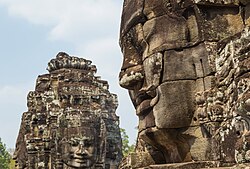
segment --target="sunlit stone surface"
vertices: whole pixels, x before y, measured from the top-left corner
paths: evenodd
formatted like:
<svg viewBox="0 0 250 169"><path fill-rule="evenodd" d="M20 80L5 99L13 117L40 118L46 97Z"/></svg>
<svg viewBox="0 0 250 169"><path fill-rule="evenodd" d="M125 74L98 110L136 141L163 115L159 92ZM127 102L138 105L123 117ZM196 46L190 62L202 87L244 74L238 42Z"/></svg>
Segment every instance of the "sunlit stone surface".
<svg viewBox="0 0 250 169"><path fill-rule="evenodd" d="M48 63L48 68L49 74L40 75L37 79L35 90L28 93L27 100L28 111L23 113L21 125L16 144L15 158L17 163L17 168L22 169L26 168L31 169L68 169L73 168L106 169L116 169L122 157L121 150L121 138L119 128L119 119L115 112L118 105L117 96L108 91L109 86L107 81L102 80L98 77L94 76L96 72L96 67L88 60L81 58L70 56L66 53L60 52L57 56Z"/></svg>
<svg viewBox="0 0 250 169"><path fill-rule="evenodd" d="M250 29L250 1L244 0L142 0L124 0L120 33L120 44L124 59L120 74L120 85L129 90L130 96L139 118L137 146L135 152L122 161L120 168L141 168L145 167L154 168L196 168L226 166L232 166L238 163L250 163L249 155L250 151L250 81L249 77L250 59ZM176 165L169 163L183 163Z"/></svg>

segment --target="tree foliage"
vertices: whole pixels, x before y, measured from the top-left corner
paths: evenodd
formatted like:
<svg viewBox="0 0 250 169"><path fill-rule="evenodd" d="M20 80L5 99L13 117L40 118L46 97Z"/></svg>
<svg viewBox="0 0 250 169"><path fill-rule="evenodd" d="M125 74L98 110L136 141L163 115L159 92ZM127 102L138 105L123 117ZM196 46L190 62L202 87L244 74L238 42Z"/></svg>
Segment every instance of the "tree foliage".
<svg viewBox="0 0 250 169"><path fill-rule="evenodd" d="M6 151L6 147L5 145L2 141L0 137L0 169L9 169L9 165L11 157L7 150Z"/></svg>
<svg viewBox="0 0 250 169"><path fill-rule="evenodd" d="M129 143L129 138L127 134L126 133L125 129L121 128L120 129L122 141L122 152L124 157L128 155L130 153L134 151L135 147L136 146L132 144L131 146Z"/></svg>
<svg viewBox="0 0 250 169"><path fill-rule="evenodd" d="M15 169L15 161L12 159L11 158L9 165L9 169Z"/></svg>

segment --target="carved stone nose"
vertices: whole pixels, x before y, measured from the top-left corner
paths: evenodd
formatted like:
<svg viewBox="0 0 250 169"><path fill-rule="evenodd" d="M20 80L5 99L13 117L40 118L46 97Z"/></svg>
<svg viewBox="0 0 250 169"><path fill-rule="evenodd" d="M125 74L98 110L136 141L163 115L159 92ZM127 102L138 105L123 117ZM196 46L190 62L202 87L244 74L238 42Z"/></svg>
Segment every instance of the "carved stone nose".
<svg viewBox="0 0 250 169"><path fill-rule="evenodd" d="M131 67L127 69L120 72L119 77L119 82L120 86L127 89L132 90L136 88L138 88L138 85L140 89L143 81L144 81L144 75L143 70L141 65L136 65L138 66Z"/></svg>
<svg viewBox="0 0 250 169"><path fill-rule="evenodd" d="M77 155L87 155L87 153L86 148L85 148L83 143L80 143L78 146L78 148L76 152Z"/></svg>

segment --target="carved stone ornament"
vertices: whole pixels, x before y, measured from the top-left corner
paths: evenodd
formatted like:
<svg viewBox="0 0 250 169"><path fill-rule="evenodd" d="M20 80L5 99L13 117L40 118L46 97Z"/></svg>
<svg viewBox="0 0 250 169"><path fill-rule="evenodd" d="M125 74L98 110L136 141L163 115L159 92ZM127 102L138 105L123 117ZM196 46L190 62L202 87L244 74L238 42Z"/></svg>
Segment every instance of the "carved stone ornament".
<svg viewBox="0 0 250 169"><path fill-rule="evenodd" d="M102 80L98 77L94 76L96 72L96 66L91 65L91 61L81 58L70 56L66 53L60 52L57 56L48 63L48 68L49 74L40 75L37 80L35 91L29 92L27 99L28 112L23 113L21 125L16 144L16 149L14 155L17 169L69 169L73 168L104 169L116 169L122 157L121 146L121 139L119 127L119 118L115 113L118 104L116 95L109 92L107 81Z"/></svg>
<svg viewBox="0 0 250 169"><path fill-rule="evenodd" d="M124 0L120 32L120 45L124 57L119 78L120 85L128 90L139 120L137 145L135 152L122 161L120 168L198 168L242 165L250 162L250 71L250 1L234 0Z"/></svg>

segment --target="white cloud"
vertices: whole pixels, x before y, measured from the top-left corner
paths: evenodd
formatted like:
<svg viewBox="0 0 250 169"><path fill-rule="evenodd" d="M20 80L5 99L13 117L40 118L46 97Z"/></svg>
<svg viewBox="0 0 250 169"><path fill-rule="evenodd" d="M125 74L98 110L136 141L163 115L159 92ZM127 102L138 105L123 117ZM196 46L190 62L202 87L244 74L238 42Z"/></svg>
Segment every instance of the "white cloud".
<svg viewBox="0 0 250 169"><path fill-rule="evenodd" d="M86 59L91 59L93 63L93 64L97 66L98 73L104 74L104 76L106 75L119 76L118 75L120 69L120 65L122 61L122 55L121 55L117 40L116 38L108 37L106 38L101 38L90 41L89 42L85 44L85 43L78 45L76 50L80 57L81 56L86 57ZM117 78L116 80L118 80L118 77Z"/></svg>
<svg viewBox="0 0 250 169"><path fill-rule="evenodd" d="M121 0L21 0L0 0L0 5L6 6L10 15L15 17L19 17L24 19L31 23L40 25L45 26L49 26L51 30L48 37L52 40L63 40L77 43L93 37L113 34L114 31L118 33L118 28L120 17L121 4Z"/></svg>
<svg viewBox="0 0 250 169"><path fill-rule="evenodd" d="M23 102L27 101L26 100L26 95L27 95L29 90L33 90L34 87L30 84L26 84L7 86L0 86L0 104L5 106L9 105L14 104L14 105L23 106ZM11 109L11 106L10 107Z"/></svg>
<svg viewBox="0 0 250 169"><path fill-rule="evenodd" d="M0 86L0 103L1 107L0 116L0 124L1 128L0 132L0 136L9 148L13 148L17 135L19 129L19 125L21 120L21 114L25 111L27 111L26 102L27 95L30 90L33 90L33 83L29 83L27 84L10 85L6 86Z"/></svg>
<svg viewBox="0 0 250 169"><path fill-rule="evenodd" d="M110 87L110 91L118 94L119 102L119 106L118 110L121 117L121 123L122 127L125 127L129 135L131 135L131 140L135 141L135 128L137 119L133 113L134 109L127 95L127 91L120 88L118 84L118 76L121 64L122 64L122 57L118 43L119 25L121 16L122 0L0 0L0 5L6 8L11 17L19 18L28 22L29 23L45 27L49 30L47 39L57 42L61 41L69 43L74 48L70 50L77 52L68 54L73 55L80 56L93 61L93 64L97 66L98 70L98 75L101 75L103 80L108 80ZM18 85L0 86L0 102L1 108L0 117L0 126L5 123L8 124L2 119L14 119L8 125L15 126L13 131L18 131L18 127L15 122L20 121L21 113L26 110L26 97L29 90L34 90L33 81L32 85ZM0 133L0 136L7 139L7 145L12 144L16 133ZM10 112L9 114L5 114L5 112Z"/></svg>
<svg viewBox="0 0 250 169"><path fill-rule="evenodd" d="M122 0L0 0L0 6L3 5L8 9L9 14L13 17L19 17L33 24L44 26L49 28L48 39L55 41L64 41L70 44L75 49L71 49L71 51L76 51L77 56L82 56L93 61L98 67L98 72L103 72L100 74L111 75L115 75L117 80L122 58L118 44L119 25L121 16ZM112 66L110 65L112 60Z"/></svg>

